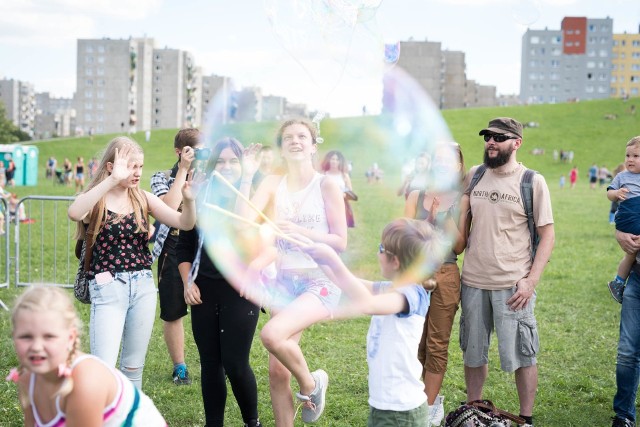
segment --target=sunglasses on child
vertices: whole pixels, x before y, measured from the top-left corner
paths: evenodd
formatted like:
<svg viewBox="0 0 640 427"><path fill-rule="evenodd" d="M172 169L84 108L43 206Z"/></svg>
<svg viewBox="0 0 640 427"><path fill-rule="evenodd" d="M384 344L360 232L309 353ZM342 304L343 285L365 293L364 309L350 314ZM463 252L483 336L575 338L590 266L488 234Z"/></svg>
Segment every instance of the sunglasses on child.
<svg viewBox="0 0 640 427"><path fill-rule="evenodd" d="M489 141L492 137L495 142L500 143L510 139L517 139L517 137L514 137L502 134L495 134L487 133L483 135L484 139L485 142L489 142Z"/></svg>
<svg viewBox="0 0 640 427"><path fill-rule="evenodd" d="M394 256L396 255L391 252L386 250L383 244L381 242L379 245L379 254L387 253L388 254L392 256Z"/></svg>

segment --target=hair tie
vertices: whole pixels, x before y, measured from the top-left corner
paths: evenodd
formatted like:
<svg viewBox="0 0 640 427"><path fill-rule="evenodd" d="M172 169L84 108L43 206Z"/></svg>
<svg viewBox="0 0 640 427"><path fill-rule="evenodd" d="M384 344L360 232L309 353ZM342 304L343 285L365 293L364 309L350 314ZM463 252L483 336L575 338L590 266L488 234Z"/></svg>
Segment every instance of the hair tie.
<svg viewBox="0 0 640 427"><path fill-rule="evenodd" d="M58 367L58 377L67 378L71 376L71 368L67 365L65 363L61 363Z"/></svg>
<svg viewBox="0 0 640 427"><path fill-rule="evenodd" d="M20 374L17 368L11 368L9 374L6 378L6 381L10 381L16 383L18 383L20 375Z"/></svg>

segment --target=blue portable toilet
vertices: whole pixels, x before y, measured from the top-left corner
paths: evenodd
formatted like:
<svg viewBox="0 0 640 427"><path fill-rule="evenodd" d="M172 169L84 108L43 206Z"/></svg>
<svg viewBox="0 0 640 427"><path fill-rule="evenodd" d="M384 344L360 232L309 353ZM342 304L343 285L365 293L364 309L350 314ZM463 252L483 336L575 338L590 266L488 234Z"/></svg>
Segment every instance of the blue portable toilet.
<svg viewBox="0 0 640 427"><path fill-rule="evenodd" d="M6 144L4 145L0 145L0 160L2 160L6 168L7 168L11 159L13 159L15 165L14 182L16 186L24 186L24 154L25 154L23 146L15 144Z"/></svg>
<svg viewBox="0 0 640 427"><path fill-rule="evenodd" d="M37 185L38 179L38 158L39 152L38 147L31 145L23 145L24 153L24 186L33 186Z"/></svg>

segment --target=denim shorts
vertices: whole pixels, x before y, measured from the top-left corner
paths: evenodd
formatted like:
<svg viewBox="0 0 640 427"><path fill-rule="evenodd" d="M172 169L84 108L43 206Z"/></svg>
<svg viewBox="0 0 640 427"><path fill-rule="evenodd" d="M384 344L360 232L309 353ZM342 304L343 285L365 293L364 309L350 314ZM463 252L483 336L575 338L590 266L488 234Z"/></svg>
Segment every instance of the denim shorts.
<svg viewBox="0 0 640 427"><path fill-rule="evenodd" d="M285 293L288 300L292 301L304 293L310 293L316 296L329 311L333 314L339 303L341 295L341 289L336 285L324 274L320 268L312 269L288 269L280 270L276 279L278 287Z"/></svg>
<svg viewBox="0 0 640 427"><path fill-rule="evenodd" d="M526 308L513 312L505 302L516 292L516 287L503 290L487 290L470 287L462 284L461 295L461 301L462 311L460 319L460 346L464 354L464 365L470 367L479 367L489 363L488 354L491 334L494 328L498 339L498 351L503 371L512 372L522 367L532 366L536 364L536 356L539 350L539 338L534 311L536 296L535 292Z"/></svg>

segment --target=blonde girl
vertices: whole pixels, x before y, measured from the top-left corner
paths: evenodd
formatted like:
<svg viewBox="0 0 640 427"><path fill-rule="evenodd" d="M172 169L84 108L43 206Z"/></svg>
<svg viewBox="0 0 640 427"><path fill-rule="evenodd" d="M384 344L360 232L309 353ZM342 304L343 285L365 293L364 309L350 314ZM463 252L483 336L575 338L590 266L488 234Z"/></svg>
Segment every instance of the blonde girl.
<svg viewBox="0 0 640 427"><path fill-rule="evenodd" d="M185 183L182 191L184 204L182 213L171 209L157 197L139 188L144 158L143 151L139 145L127 137L117 137L108 144L97 171L86 191L78 196L68 209L68 214L71 219L78 222L79 233L83 235L91 217L96 217L86 231L86 240L88 247L93 246L91 266L89 271L91 304L89 333L91 353L99 357L111 366L115 366L120 352L120 369L137 387L141 389L144 363L154 321L156 305L156 291L150 267L152 260L148 247L149 213L162 223L182 230L192 229L195 223L195 206L189 183Z"/></svg>
<svg viewBox="0 0 640 427"><path fill-rule="evenodd" d="M26 290L17 300L12 313L12 336L20 367L11 371L9 378L18 384L20 401L24 414L24 426L60 426L107 427L124 425L125 421L130 420L130 426L158 427L167 425L149 398L141 392L119 372L96 357L82 353L80 347L81 324L71 300L65 291L52 287L34 287Z"/></svg>
<svg viewBox="0 0 640 427"><path fill-rule="evenodd" d="M311 373L299 345L302 332L312 324L330 317L338 304L341 290L330 281L314 261L284 240L278 240L276 244L278 251L276 264L278 271L276 281L287 290L292 301L284 307L273 309L269 320L261 331L262 342L270 353L270 389L276 426L293 426L294 406L290 386L291 374L297 379L300 390L296 397L303 402L302 416L303 422L316 422L323 410L328 377L325 371L318 370ZM277 134L277 143L287 170L285 176L271 175L264 178L251 200L256 209L264 210L269 205L274 207L273 218L282 232L300 235L316 242L325 243L338 252L345 250L347 242L347 230L342 192L336 182L317 172L313 165L313 157L317 150L317 127L310 122L301 118L283 122ZM257 156L260 146L254 145L245 150L240 190L248 197L254 173L260 165ZM256 218L256 213L239 198L236 206L241 214L249 218Z"/></svg>

